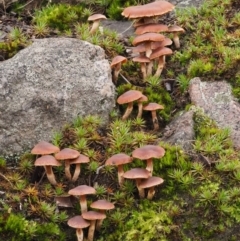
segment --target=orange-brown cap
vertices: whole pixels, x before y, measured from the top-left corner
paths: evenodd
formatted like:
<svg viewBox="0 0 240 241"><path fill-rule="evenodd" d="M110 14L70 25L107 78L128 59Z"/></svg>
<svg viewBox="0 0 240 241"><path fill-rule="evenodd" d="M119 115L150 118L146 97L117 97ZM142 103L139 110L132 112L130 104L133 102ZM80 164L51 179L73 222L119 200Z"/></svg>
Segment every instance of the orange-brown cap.
<svg viewBox="0 0 240 241"><path fill-rule="evenodd" d="M68 194L73 195L77 196L76 195L82 196L81 195L95 194L96 192L96 191L93 187L85 185L81 185L79 186L78 186L68 191Z"/></svg>
<svg viewBox="0 0 240 241"><path fill-rule="evenodd" d="M165 151L162 147L155 145L146 145L136 149L132 152L132 156L135 158L142 160L146 160L152 158L160 158L164 156L165 152Z"/></svg>
<svg viewBox="0 0 240 241"><path fill-rule="evenodd" d="M134 46L139 44L143 42L150 41L163 41L165 38L165 36L161 34L155 33L145 33L141 35L138 35L138 36L134 38L133 43Z"/></svg>
<svg viewBox="0 0 240 241"><path fill-rule="evenodd" d="M150 56L150 58L151 60L157 58L161 56L171 55L173 52L170 48L165 47L161 47L159 48L158 48L154 50L153 51Z"/></svg>
<svg viewBox="0 0 240 241"><path fill-rule="evenodd" d="M148 101L148 97L144 95L142 95L142 97L138 99L138 102L144 102Z"/></svg>
<svg viewBox="0 0 240 241"><path fill-rule="evenodd" d="M179 26L175 25L172 26L171 25L168 29L168 32L176 32L183 33L186 31L184 29Z"/></svg>
<svg viewBox="0 0 240 241"><path fill-rule="evenodd" d="M78 158L77 156L77 158L70 161L70 164L87 163L91 161L90 160L89 157L86 156L82 154L80 154Z"/></svg>
<svg viewBox="0 0 240 241"><path fill-rule="evenodd" d="M161 110L165 108L161 105L156 103L149 103L143 107L143 111L144 110L148 111Z"/></svg>
<svg viewBox="0 0 240 241"><path fill-rule="evenodd" d="M78 229L86 228L86 227L90 226L90 223L83 218L82 216L78 215L76 216L75 216L69 219L67 223L70 227Z"/></svg>
<svg viewBox="0 0 240 241"><path fill-rule="evenodd" d="M144 179L150 177L150 172L147 170L143 168L134 168L130 170L125 172L123 175L124 178L129 179Z"/></svg>
<svg viewBox="0 0 240 241"><path fill-rule="evenodd" d="M114 204L106 200L98 200L96 201L92 203L91 203L90 207L95 209L104 210L108 210L113 209L115 208Z"/></svg>
<svg viewBox="0 0 240 241"><path fill-rule="evenodd" d="M88 21L93 21L107 19L105 15L99 14L94 14L88 17Z"/></svg>
<svg viewBox="0 0 240 241"><path fill-rule="evenodd" d="M149 178L142 181L140 185L139 183L139 187L142 188L150 188L161 184L165 181L162 178L158 177L149 177Z"/></svg>
<svg viewBox="0 0 240 241"><path fill-rule="evenodd" d="M140 35L142 34L151 32L154 33L167 32L168 30L168 26L163 24L153 23L149 23L151 24L145 24L138 27L137 28L135 32L135 34Z"/></svg>
<svg viewBox="0 0 240 241"><path fill-rule="evenodd" d="M151 44L151 48L154 49L155 49L171 45L173 41L169 38L165 38L163 41L159 42L152 42Z"/></svg>
<svg viewBox="0 0 240 241"><path fill-rule="evenodd" d="M31 151L32 154L39 155L46 155L55 153L60 151L59 147L55 146L52 144L48 142L44 141L40 141L39 143L35 145L33 149Z"/></svg>
<svg viewBox="0 0 240 241"><path fill-rule="evenodd" d="M137 6L126 7L122 13L123 16L129 18L139 18L146 17L159 16L171 11L176 7L169 2L162 0L158 1L154 1L154 2L143 5Z"/></svg>
<svg viewBox="0 0 240 241"><path fill-rule="evenodd" d="M114 68L117 64L122 63L123 63L127 62L127 58L123 57L125 56L117 55L119 56L116 56L113 58L110 66L112 67L110 68Z"/></svg>
<svg viewBox="0 0 240 241"><path fill-rule="evenodd" d="M56 160L52 155L45 155L37 159L36 160L34 164L36 166L61 166L61 163Z"/></svg>
<svg viewBox="0 0 240 241"><path fill-rule="evenodd" d="M134 90L130 90L126 92L118 97L117 102L119 104L124 104L132 102L142 97L142 93L140 91Z"/></svg>
<svg viewBox="0 0 240 241"><path fill-rule="evenodd" d="M150 59L145 56L137 56L139 57L135 57L131 60L134 62L143 63L149 63L150 61Z"/></svg>
<svg viewBox="0 0 240 241"><path fill-rule="evenodd" d="M83 212L82 215L84 219L91 220L99 220L107 218L105 217L107 216L103 213L98 212L94 211L86 211L88 212Z"/></svg>
<svg viewBox="0 0 240 241"><path fill-rule="evenodd" d="M55 158L58 160L65 160L74 159L78 157L79 157L80 153L76 150L69 148L65 148L63 149L59 152L56 155L55 153Z"/></svg>
<svg viewBox="0 0 240 241"><path fill-rule="evenodd" d="M118 153L120 154L116 154L111 157L108 159L107 160L105 163L105 165L117 165L115 166L126 164L132 162L132 158L126 154L122 153Z"/></svg>

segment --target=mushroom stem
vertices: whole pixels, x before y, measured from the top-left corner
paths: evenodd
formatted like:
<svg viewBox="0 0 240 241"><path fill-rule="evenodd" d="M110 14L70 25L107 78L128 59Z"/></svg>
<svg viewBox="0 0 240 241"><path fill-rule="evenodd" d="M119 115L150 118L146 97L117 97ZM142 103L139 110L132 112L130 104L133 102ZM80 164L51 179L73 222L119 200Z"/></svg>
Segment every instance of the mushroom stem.
<svg viewBox="0 0 240 241"><path fill-rule="evenodd" d="M80 197L80 201L79 201L81 209L82 214L83 212L87 212L88 210L86 196L85 195L81 195Z"/></svg>
<svg viewBox="0 0 240 241"><path fill-rule="evenodd" d="M150 113L152 114L152 118L154 129L154 130L158 130L159 129L159 125L156 113L156 110L154 110Z"/></svg>
<svg viewBox="0 0 240 241"><path fill-rule="evenodd" d="M177 49L180 48L180 42L178 33L177 32L173 34L173 40L174 44Z"/></svg>
<svg viewBox="0 0 240 241"><path fill-rule="evenodd" d="M128 103L128 106L122 118L122 120L126 120L129 116L131 113L133 109L133 102L129 102L131 103Z"/></svg>
<svg viewBox="0 0 240 241"><path fill-rule="evenodd" d="M147 76L151 76L152 75L153 61L150 61L147 67Z"/></svg>
<svg viewBox="0 0 240 241"><path fill-rule="evenodd" d="M122 187L124 182L124 177L122 175L124 174L123 165L118 165L118 178L119 186Z"/></svg>
<svg viewBox="0 0 240 241"><path fill-rule="evenodd" d="M75 170L71 181L74 182L77 180L80 174L81 170L80 164L76 164Z"/></svg>
<svg viewBox="0 0 240 241"><path fill-rule="evenodd" d="M84 234L83 236L83 230L79 228L80 229L76 229L76 233L77 239L79 241L83 241Z"/></svg>
<svg viewBox="0 0 240 241"><path fill-rule="evenodd" d="M139 186L141 182L141 179L136 179L136 185L139 193L139 197L142 199L145 198L145 193L144 189Z"/></svg>
<svg viewBox="0 0 240 241"><path fill-rule="evenodd" d="M151 45L151 41L147 41L145 44L146 50L146 54L145 52L146 57L148 57L149 58L152 52Z"/></svg>
<svg viewBox="0 0 240 241"><path fill-rule="evenodd" d="M148 170L150 174L150 176L152 176L153 170L153 163L152 158L151 158L147 160L147 165L146 170Z"/></svg>
<svg viewBox="0 0 240 241"><path fill-rule="evenodd" d="M96 230L98 230L99 231L103 223L104 219L100 219L96 221ZM105 210L99 210L100 213L105 214Z"/></svg>
<svg viewBox="0 0 240 241"><path fill-rule="evenodd" d="M57 183L55 177L55 176L52 170L52 166L46 165L48 166L44 166L47 177L49 181L52 185L57 185Z"/></svg>
<svg viewBox="0 0 240 241"><path fill-rule="evenodd" d="M119 63L114 67L113 72L113 81L116 85L117 84L118 76L121 70L121 63Z"/></svg>
<svg viewBox="0 0 240 241"><path fill-rule="evenodd" d="M143 107L143 103L139 101L138 104L138 113L137 118L141 118L142 117Z"/></svg>
<svg viewBox="0 0 240 241"><path fill-rule="evenodd" d="M143 75L143 79L145 79L147 77L147 73L146 64L145 63L141 63L141 71Z"/></svg>
<svg viewBox="0 0 240 241"><path fill-rule="evenodd" d="M92 220L91 219L90 224L88 232L88 239L86 240L90 241L93 241L95 229L96 220Z"/></svg>
<svg viewBox="0 0 240 241"><path fill-rule="evenodd" d="M152 187L150 188L149 188L147 196L147 199L152 200L153 197L155 193L155 189L156 188Z"/></svg>
<svg viewBox="0 0 240 241"><path fill-rule="evenodd" d="M95 20L92 25L92 27L90 31L90 34L94 34L97 30L99 26L100 22L100 20Z"/></svg>
<svg viewBox="0 0 240 241"><path fill-rule="evenodd" d="M160 56L159 59L158 66L156 71L154 75L154 76L159 77L160 77L161 74L165 64L165 56Z"/></svg>
<svg viewBox="0 0 240 241"><path fill-rule="evenodd" d="M72 177L70 171L70 161L69 160L65 160L65 175L69 181L70 179L71 181Z"/></svg>

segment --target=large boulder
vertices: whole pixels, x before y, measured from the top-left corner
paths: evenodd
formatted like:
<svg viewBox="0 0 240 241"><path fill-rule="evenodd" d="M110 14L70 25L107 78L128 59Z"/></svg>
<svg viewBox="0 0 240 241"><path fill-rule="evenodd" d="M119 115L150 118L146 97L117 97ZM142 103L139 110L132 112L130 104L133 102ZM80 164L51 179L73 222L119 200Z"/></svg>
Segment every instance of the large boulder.
<svg viewBox="0 0 240 241"><path fill-rule="evenodd" d="M26 149L30 148L40 140L50 140L54 131L58 130L65 124L71 121L79 115L84 116L90 114L100 115L107 122L109 113L115 107L115 88L112 82L110 65L105 58L104 50L87 42L69 38L49 38L47 39L37 40L30 46L21 51L11 59L0 63L0 155L12 154L21 152Z"/></svg>

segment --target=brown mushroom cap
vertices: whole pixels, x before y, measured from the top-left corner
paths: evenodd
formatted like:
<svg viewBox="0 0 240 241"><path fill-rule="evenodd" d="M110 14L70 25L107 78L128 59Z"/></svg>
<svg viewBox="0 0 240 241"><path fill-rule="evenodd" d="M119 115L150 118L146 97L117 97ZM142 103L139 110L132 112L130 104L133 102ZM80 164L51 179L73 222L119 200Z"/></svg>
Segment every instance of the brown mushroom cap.
<svg viewBox="0 0 240 241"><path fill-rule="evenodd" d="M151 33L167 32L168 30L168 26L163 24L153 23L149 23L151 24L145 24L138 27L137 28L135 32L135 34L140 35L146 33L153 32Z"/></svg>
<svg viewBox="0 0 240 241"><path fill-rule="evenodd" d="M67 223L70 227L78 229L80 229L88 227L90 224L89 222L85 220L82 216L78 215L76 216L75 216L69 219Z"/></svg>
<svg viewBox="0 0 240 241"><path fill-rule="evenodd" d="M150 172L148 170L141 168L134 168L128 171L123 174L123 177L127 179L144 179L150 177Z"/></svg>
<svg viewBox="0 0 240 241"><path fill-rule="evenodd" d="M135 101L136 100L142 97L142 93L140 91L134 90L130 90L126 92L125 93L118 97L117 102L119 104L124 104Z"/></svg>
<svg viewBox="0 0 240 241"><path fill-rule="evenodd" d="M132 152L132 156L135 158L142 160L146 160L152 158L160 158L164 156L165 152L165 151L162 147L154 145L146 145L136 149Z"/></svg>
<svg viewBox="0 0 240 241"><path fill-rule="evenodd" d="M127 58L123 57L125 56L117 55L119 56L116 56L113 58L110 66L112 67L110 68L114 68L117 64L122 63L123 63L127 62Z"/></svg>
<svg viewBox="0 0 240 241"><path fill-rule="evenodd" d="M155 49L152 53L149 58L152 60L153 59L157 58L161 56L171 55L173 52L170 48L165 47L162 47Z"/></svg>
<svg viewBox="0 0 240 241"><path fill-rule="evenodd" d="M105 15L99 14L94 14L88 17L88 21L93 21L107 19Z"/></svg>
<svg viewBox="0 0 240 241"><path fill-rule="evenodd" d="M131 60L134 62L143 63L149 63L150 61L150 59L144 56L137 56L139 57L135 57Z"/></svg>
<svg viewBox="0 0 240 241"><path fill-rule="evenodd" d="M137 6L133 6L125 8L122 13L123 16L129 18L139 18L146 17L159 16L171 11L175 8L175 6L168 2L163 0L159 0L161 1L157 1L143 5Z"/></svg>
<svg viewBox="0 0 240 241"><path fill-rule="evenodd" d="M172 40L169 38L165 38L163 41L159 42L152 42L151 45L152 50L153 49L157 49L158 48L167 46L172 45Z"/></svg>
<svg viewBox="0 0 240 241"><path fill-rule="evenodd" d="M106 214L94 211L86 211L88 212L83 212L82 215L84 219L91 220L99 220L104 219L106 218Z"/></svg>
<svg viewBox="0 0 240 241"><path fill-rule="evenodd" d="M161 105L156 103L149 103L143 107L143 111L144 110L148 111L161 110L165 108Z"/></svg>
<svg viewBox="0 0 240 241"><path fill-rule="evenodd" d="M91 203L90 207L96 209L103 210L107 210L114 209L115 207L113 203L109 202L106 200L98 200L96 201L92 203Z"/></svg>
<svg viewBox="0 0 240 241"><path fill-rule="evenodd" d="M133 41L134 42L132 42L134 46L139 44L143 42L150 41L163 41L165 38L165 36L161 34L157 33L144 33L144 34L136 36Z"/></svg>
<svg viewBox="0 0 240 241"><path fill-rule="evenodd" d="M81 153L78 157L70 161L70 164L74 164L85 163L91 162L90 161L89 157L86 156L82 154Z"/></svg>
<svg viewBox="0 0 240 241"><path fill-rule="evenodd" d="M82 195L95 194L96 192L96 191L93 187L85 185L81 185L79 186L78 186L68 191L68 194L73 195L77 195L81 196Z"/></svg>
<svg viewBox="0 0 240 241"><path fill-rule="evenodd" d="M116 154L111 157L108 159L107 160L105 163L105 165L117 165L115 166L126 164L132 162L132 158L126 154L122 153L118 153L120 154Z"/></svg>
<svg viewBox="0 0 240 241"><path fill-rule="evenodd" d="M138 99L138 102L142 102L140 103L148 101L148 97L144 95L142 95L142 97Z"/></svg>
<svg viewBox="0 0 240 241"><path fill-rule="evenodd" d="M138 185L142 188L150 188L161 184L165 181L162 178L158 177L149 177L148 179L145 179Z"/></svg>
<svg viewBox="0 0 240 241"><path fill-rule="evenodd" d="M55 153L60 151L59 147L55 146L52 144L48 142L44 141L40 141L39 143L35 145L33 149L31 150L31 154L40 155L46 155Z"/></svg>
<svg viewBox="0 0 240 241"><path fill-rule="evenodd" d="M174 32L183 33L186 31L184 29L179 26L175 25L172 26L171 25L168 29L168 32Z"/></svg>
<svg viewBox="0 0 240 241"><path fill-rule="evenodd" d="M37 158L34 164L36 166L61 166L61 163L56 160L52 155L45 155L43 156L39 157L41 158Z"/></svg>
<svg viewBox="0 0 240 241"><path fill-rule="evenodd" d="M55 158L58 160L65 160L74 159L80 156L80 153L76 150L69 148L65 148L62 150L56 154L55 153Z"/></svg>

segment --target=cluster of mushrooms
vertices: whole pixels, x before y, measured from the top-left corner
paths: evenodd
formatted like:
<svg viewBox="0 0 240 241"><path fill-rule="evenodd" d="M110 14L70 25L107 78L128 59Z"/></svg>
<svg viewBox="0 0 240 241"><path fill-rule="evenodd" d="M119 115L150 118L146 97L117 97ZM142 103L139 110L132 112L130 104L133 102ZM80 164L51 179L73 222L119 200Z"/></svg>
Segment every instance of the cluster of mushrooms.
<svg viewBox="0 0 240 241"><path fill-rule="evenodd" d="M173 42L176 49L180 48L179 34L185 32L185 30L179 26L175 25L171 26L166 26L168 25L158 23L159 18L163 15L172 11L175 6L168 2L163 0L159 0L148 4L137 6L133 6L125 8L122 14L125 17L134 21L135 34L136 36L133 40L133 44L132 53L137 55L131 60L141 64L141 71L144 79L148 76L152 75L154 63L156 63L157 67L153 76L160 77L163 69L166 63L165 59L167 55L173 54L173 50L165 46L172 46L172 40L164 36L162 33L173 33ZM121 69L121 65L127 61L126 57L120 56L115 56L112 61L111 66L113 70L113 81L116 83L118 75Z"/></svg>

